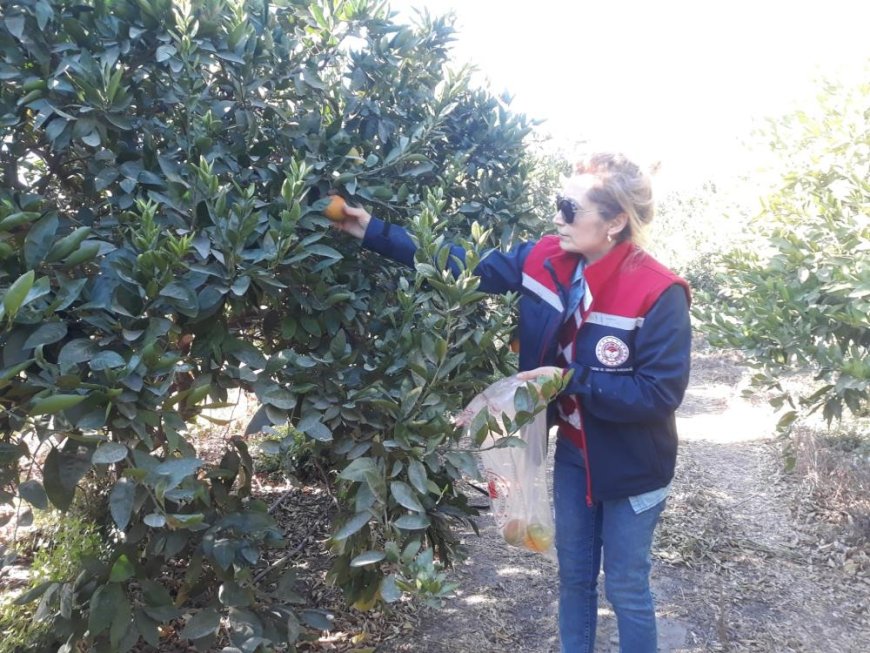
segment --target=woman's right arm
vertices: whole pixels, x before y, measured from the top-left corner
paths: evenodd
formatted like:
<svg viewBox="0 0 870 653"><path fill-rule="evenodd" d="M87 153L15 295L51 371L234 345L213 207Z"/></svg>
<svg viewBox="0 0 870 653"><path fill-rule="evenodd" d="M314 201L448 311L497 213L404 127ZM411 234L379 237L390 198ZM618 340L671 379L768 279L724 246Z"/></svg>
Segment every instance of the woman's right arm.
<svg viewBox="0 0 870 653"><path fill-rule="evenodd" d="M336 228L362 240L362 245L370 250L413 268L416 246L406 230L399 226L390 224L372 216L362 208L352 207L345 205L343 209L346 217L345 221L334 223ZM490 293L503 293L513 291L519 291L522 285L522 266L526 256L535 243L522 243L507 253L492 249L484 255L474 272L481 280L480 291ZM466 250L457 246L449 245L452 254L448 257L448 266L456 276L462 271L456 260L464 261Z"/></svg>

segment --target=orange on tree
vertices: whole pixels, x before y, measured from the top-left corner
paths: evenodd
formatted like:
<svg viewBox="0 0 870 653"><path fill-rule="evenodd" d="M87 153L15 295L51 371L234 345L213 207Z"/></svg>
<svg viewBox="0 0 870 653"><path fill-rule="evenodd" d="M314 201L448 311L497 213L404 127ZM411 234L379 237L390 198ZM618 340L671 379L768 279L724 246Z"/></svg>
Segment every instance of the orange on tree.
<svg viewBox="0 0 870 653"><path fill-rule="evenodd" d="M524 544L526 548L536 552L545 552L552 546L554 537L551 529L539 523L531 523L526 530Z"/></svg>
<svg viewBox="0 0 870 653"><path fill-rule="evenodd" d="M331 195L329 204L324 208L323 213L328 219L335 221L343 221L345 217L343 209L346 204L345 200L340 195Z"/></svg>

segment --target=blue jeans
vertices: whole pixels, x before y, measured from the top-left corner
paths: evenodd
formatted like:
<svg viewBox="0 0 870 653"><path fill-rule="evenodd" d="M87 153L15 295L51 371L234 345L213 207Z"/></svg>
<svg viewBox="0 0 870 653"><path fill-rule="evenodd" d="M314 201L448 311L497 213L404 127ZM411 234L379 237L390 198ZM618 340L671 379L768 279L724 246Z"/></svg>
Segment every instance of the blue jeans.
<svg viewBox="0 0 870 653"><path fill-rule="evenodd" d="M572 443L560 437L556 443L554 475L554 496L556 539L559 569L559 627L562 653L592 653L594 649L598 598L597 583L603 555L605 578L605 592L616 613L621 653L656 653L657 645L655 611L649 585L651 564L650 556L653 534L665 501L636 515L628 498L610 501L598 501L590 508L586 502L586 470L582 452Z"/></svg>

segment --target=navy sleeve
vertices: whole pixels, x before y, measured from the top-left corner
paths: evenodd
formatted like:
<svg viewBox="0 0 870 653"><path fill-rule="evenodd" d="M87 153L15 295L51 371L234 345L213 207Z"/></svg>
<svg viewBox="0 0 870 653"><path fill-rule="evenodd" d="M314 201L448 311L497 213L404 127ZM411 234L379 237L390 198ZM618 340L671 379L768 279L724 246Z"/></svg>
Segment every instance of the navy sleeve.
<svg viewBox="0 0 870 653"><path fill-rule="evenodd" d="M691 327L686 293L681 285L673 285L662 294L645 317L636 337L635 368L633 374L619 374L595 371L578 364L572 365L573 374L564 392L580 395L584 409L599 418L614 422L636 422L660 419L674 412L681 403L689 380L691 349Z"/></svg>
<svg viewBox="0 0 870 653"><path fill-rule="evenodd" d="M474 272L481 279L480 290L487 293L503 293L520 290L522 283L522 267L524 260L535 243L521 243L507 253L492 249L484 255ZM372 216L362 242L363 247L413 268L416 246L409 234L404 228L383 221ZM451 253L448 259L448 266L456 276L461 272L456 260L465 261L465 249L454 245L448 245Z"/></svg>

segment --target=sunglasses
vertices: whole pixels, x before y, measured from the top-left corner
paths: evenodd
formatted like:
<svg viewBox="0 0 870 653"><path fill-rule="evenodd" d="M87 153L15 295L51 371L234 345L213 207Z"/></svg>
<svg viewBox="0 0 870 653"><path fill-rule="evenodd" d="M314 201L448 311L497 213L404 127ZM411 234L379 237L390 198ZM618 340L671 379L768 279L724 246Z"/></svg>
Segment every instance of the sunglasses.
<svg viewBox="0 0 870 653"><path fill-rule="evenodd" d="M573 224L576 214L580 212L580 207L575 201L557 194L556 197L556 204L557 210L561 213L566 224Z"/></svg>

